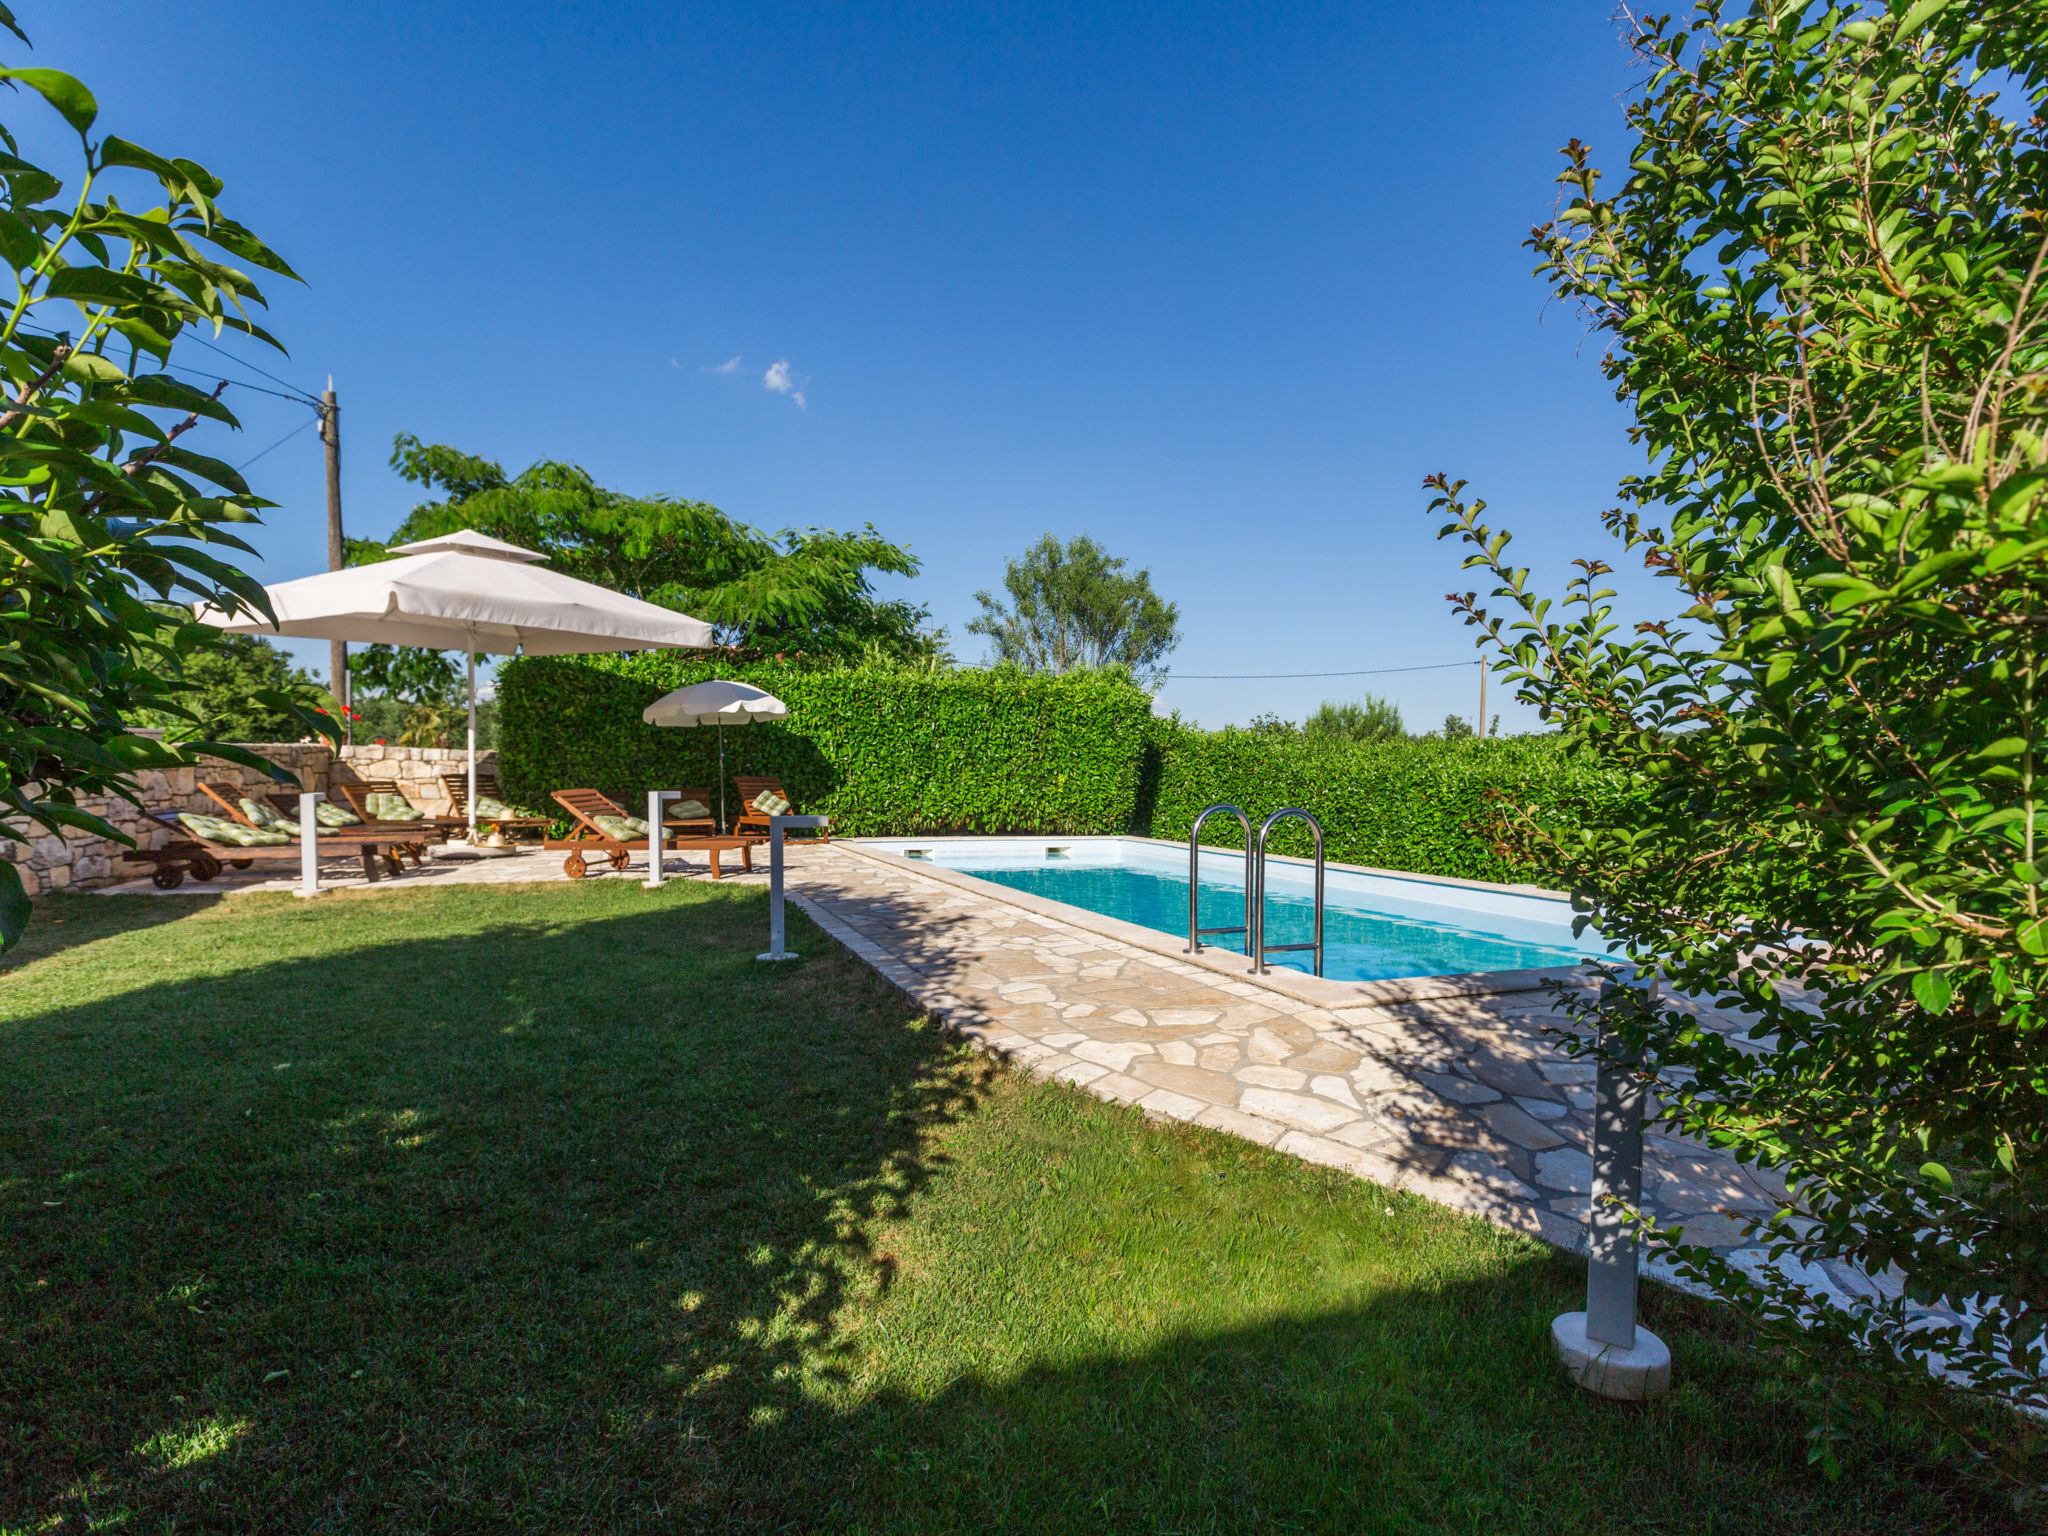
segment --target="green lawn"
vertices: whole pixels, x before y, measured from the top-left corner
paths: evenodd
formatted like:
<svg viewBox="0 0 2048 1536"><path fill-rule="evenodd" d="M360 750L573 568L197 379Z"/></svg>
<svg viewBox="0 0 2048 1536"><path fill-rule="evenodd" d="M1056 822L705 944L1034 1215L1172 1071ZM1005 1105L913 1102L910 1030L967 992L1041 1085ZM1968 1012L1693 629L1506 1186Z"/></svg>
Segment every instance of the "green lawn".
<svg viewBox="0 0 2048 1536"><path fill-rule="evenodd" d="M1225 1137L1173 1127L987 1066L917 1019L903 1000L793 916L800 965L760 967L765 901L757 888L617 881L525 889L476 887L325 898L52 898L0 984L0 1249L6 1312L0 1351L0 1530L255 1531L1085 1530L1789 1533L2019 1530L2014 1517L1896 1454L1862 1451L1834 1483L1806 1468L1801 1418L1774 1377L1706 1307L1652 1291L1646 1319L1674 1345L1680 1389L1647 1410L1596 1400L1568 1386L1549 1355L1548 1320L1577 1303L1581 1269L1529 1241Z"/></svg>

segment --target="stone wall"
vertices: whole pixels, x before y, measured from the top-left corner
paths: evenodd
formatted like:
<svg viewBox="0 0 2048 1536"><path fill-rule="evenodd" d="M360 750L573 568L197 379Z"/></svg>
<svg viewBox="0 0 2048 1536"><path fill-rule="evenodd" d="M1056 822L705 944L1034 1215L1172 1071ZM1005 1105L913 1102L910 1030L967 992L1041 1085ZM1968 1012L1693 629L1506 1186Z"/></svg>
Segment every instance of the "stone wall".
<svg viewBox="0 0 2048 1536"><path fill-rule="evenodd" d="M305 789L329 791L331 776L347 780L394 779L412 802L428 813L450 814L453 801L439 775L464 771L468 755L462 750L408 748L370 744L343 748L338 772L327 744L249 744L248 749L288 769ZM147 875L147 867L122 860L123 845L71 829L59 835L38 830L29 843L0 842L0 856L15 864L30 896L51 890L91 888ZM137 776L145 811L225 813L197 787L201 778L232 799L282 788L257 770L206 757L198 767L147 771ZM161 847L175 835L118 797L83 797L80 807L104 818L147 848ZM495 753L479 753L478 774L496 776Z"/></svg>
<svg viewBox="0 0 2048 1536"><path fill-rule="evenodd" d="M338 777L345 781L395 780L408 799L421 810L436 814L453 814L453 801L440 775L465 773L468 753L463 749L417 748L369 743L344 747ZM481 750L478 755L478 777L497 776L497 753Z"/></svg>
<svg viewBox="0 0 2048 1536"><path fill-rule="evenodd" d="M123 845L70 828L60 835L37 829L29 842L0 841L0 856L15 864L29 894L107 884L147 875L147 867L122 861ZM231 798L282 788L258 770L204 757L197 767L144 771L136 776L144 810L169 812L190 811L225 814L196 787L202 778ZM253 744L248 749L282 766L296 776L302 788L326 790L333 753L326 744ZM120 797L86 796L79 800L80 807L109 821L144 847L161 847L175 835Z"/></svg>

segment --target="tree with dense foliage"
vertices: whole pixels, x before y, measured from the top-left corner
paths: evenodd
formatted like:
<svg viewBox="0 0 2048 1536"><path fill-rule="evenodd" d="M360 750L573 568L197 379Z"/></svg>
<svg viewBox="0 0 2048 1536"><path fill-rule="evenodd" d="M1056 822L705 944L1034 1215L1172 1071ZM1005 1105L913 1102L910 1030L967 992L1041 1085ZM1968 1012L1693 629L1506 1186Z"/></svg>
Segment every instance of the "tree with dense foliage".
<svg viewBox="0 0 2048 1536"><path fill-rule="evenodd" d="M1007 606L986 590L974 594L981 610L966 628L991 640L997 661L1030 671L1060 673L1082 668L1123 667L1155 689L1167 675L1161 661L1180 641L1177 606L1160 598L1152 587L1149 569L1126 575L1126 559L1111 556L1102 545L1084 533L1063 544L1049 532L1019 558L1007 562L1004 584L1009 600Z"/></svg>
<svg viewBox="0 0 2048 1536"><path fill-rule="evenodd" d="M350 657L351 699L373 731L385 731L398 745L447 748L458 725L466 734L467 686L464 671L455 653L427 648L372 644Z"/></svg>
<svg viewBox="0 0 2048 1536"><path fill-rule="evenodd" d="M1341 703L1326 701L1303 724L1303 734L1311 738L1326 738L1368 743L1402 739L1406 734L1398 705L1368 692L1360 701Z"/></svg>
<svg viewBox="0 0 2048 1536"><path fill-rule="evenodd" d="M1641 1052L1669 1123L1784 1173L1794 1189L1784 1213L1757 1231L1773 1262L1751 1274L1682 1247L1684 1268L1841 1379L1923 1390L1933 1363L1987 1398L2048 1411L2048 1016L2048 853L2043 850L2048 564L2048 131L2037 114L2048 99L2048 9L2036 3L1763 6L1738 14L1711 0L1682 22L1650 17L1632 31L1648 79L1628 108L1636 143L1620 191L1607 194L1585 145L1565 149L1567 205L1532 238L1554 292L1589 316L1648 463L1605 522L1624 550L1676 589L1672 613L1622 630L1602 560L1584 560L1560 604L1544 600L1461 483L1435 478L1435 502L1510 611L1455 597L1520 690L1573 750L1631 787L1626 817L1566 830L1527 810L1506 821L1505 845L1578 892L1596 928L1674 993L1747 1009L1756 1027L1733 1038L1630 991L1573 1005L1590 1041L1619 1062ZM2038 1421L1961 1411L1954 1432L2026 1488L2040 1484ZM1820 1299L1801 1264L1842 1259L1899 1287ZM1813 1444L1824 1460L1836 1418L1824 1415Z"/></svg>
<svg viewBox="0 0 2048 1536"><path fill-rule="evenodd" d="M228 742L260 743L298 740L309 734L303 711L326 710L332 700L317 680L292 664L290 658L264 638L251 635L222 634L184 657L179 713L159 711L143 714L136 723L164 729L173 740L190 736ZM291 700L298 708L282 707L281 700Z"/></svg>
<svg viewBox="0 0 2048 1536"><path fill-rule="evenodd" d="M58 177L18 157L15 137L0 127L0 256L18 284L0 325L0 366L13 390L0 411L0 813L0 836L22 843L37 829L74 828L128 842L112 825L78 805L82 795L134 796L136 771L191 763L199 749L268 769L262 759L217 744L169 744L129 733L127 722L148 716L200 723L188 700L187 661L208 653L217 633L192 622L190 599L267 613L262 587L215 551L250 549L228 529L266 507L231 466L179 443L202 419L236 424L219 395L176 379L165 368L187 326L234 330L276 345L246 314L263 295L234 261L290 277L290 267L217 206L222 182L189 160L165 158L115 136L93 137L99 106L83 83L55 69L3 68L0 77L39 96L78 137L81 162L70 197ZM15 941L30 915L14 866L0 860L0 948ZM290 714L301 706L282 692L268 691L267 703ZM3 5L0 26L28 41Z"/></svg>
<svg viewBox="0 0 2048 1536"><path fill-rule="evenodd" d="M709 503L665 497L636 497L604 489L578 466L542 460L513 477L492 461L400 434L391 461L404 478L443 495L414 509L388 543L401 544L469 528L542 553L557 571L702 618L716 627L720 644L750 651L795 653L814 658L850 658L877 652L907 658L925 658L943 651L943 635L929 631L927 608L874 595L873 575L915 575L921 566L910 550L884 540L871 525L853 533L816 528L765 534L735 521ZM351 561L383 558L388 545L352 540Z"/></svg>

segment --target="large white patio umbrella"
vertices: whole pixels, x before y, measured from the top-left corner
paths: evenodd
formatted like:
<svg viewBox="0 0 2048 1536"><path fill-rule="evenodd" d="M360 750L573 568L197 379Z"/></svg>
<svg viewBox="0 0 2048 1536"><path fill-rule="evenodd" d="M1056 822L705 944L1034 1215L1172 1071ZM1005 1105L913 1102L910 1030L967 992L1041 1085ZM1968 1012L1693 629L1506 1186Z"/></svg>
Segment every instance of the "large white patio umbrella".
<svg viewBox="0 0 2048 1536"><path fill-rule="evenodd" d="M722 834L725 828L725 781L723 751L723 731L726 725L745 726L758 719L787 717L787 705L759 688L736 680L715 679L691 685L662 696L643 710L643 721L660 727L718 727L719 826Z"/></svg>
<svg viewBox="0 0 2048 1536"><path fill-rule="evenodd" d="M197 619L230 632L465 650L468 659L468 811L472 843L476 824L475 653L561 655L667 648L705 648L713 643L713 628L701 620L542 568L543 555L467 529L398 547L394 559L266 586L276 622L251 614L230 615L209 604L198 604Z"/></svg>

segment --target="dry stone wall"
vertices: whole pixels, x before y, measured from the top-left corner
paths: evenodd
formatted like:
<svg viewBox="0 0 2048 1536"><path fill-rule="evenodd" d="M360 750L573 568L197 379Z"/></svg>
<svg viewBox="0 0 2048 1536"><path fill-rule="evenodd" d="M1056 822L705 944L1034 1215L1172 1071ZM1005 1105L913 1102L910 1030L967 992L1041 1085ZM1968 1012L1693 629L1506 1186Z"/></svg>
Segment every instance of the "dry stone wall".
<svg viewBox="0 0 2048 1536"><path fill-rule="evenodd" d="M374 744L344 747L337 770L332 749L324 744L250 744L248 749L288 770L304 788L329 792L332 780L393 779L422 811L448 813L452 801L440 774L463 771L467 755L459 750L404 748ZM144 847L161 847L174 835L143 812L200 811L219 815L219 807L197 788L202 778L232 799L280 788L258 770L204 757L198 767L147 771L137 776L142 808L117 797L83 797L80 808L103 817ZM74 830L58 834L35 829L27 843L0 841L0 857L14 863L30 896L52 890L83 889L138 878L148 870L122 860L123 845ZM479 754L479 774L496 774L495 754Z"/></svg>

